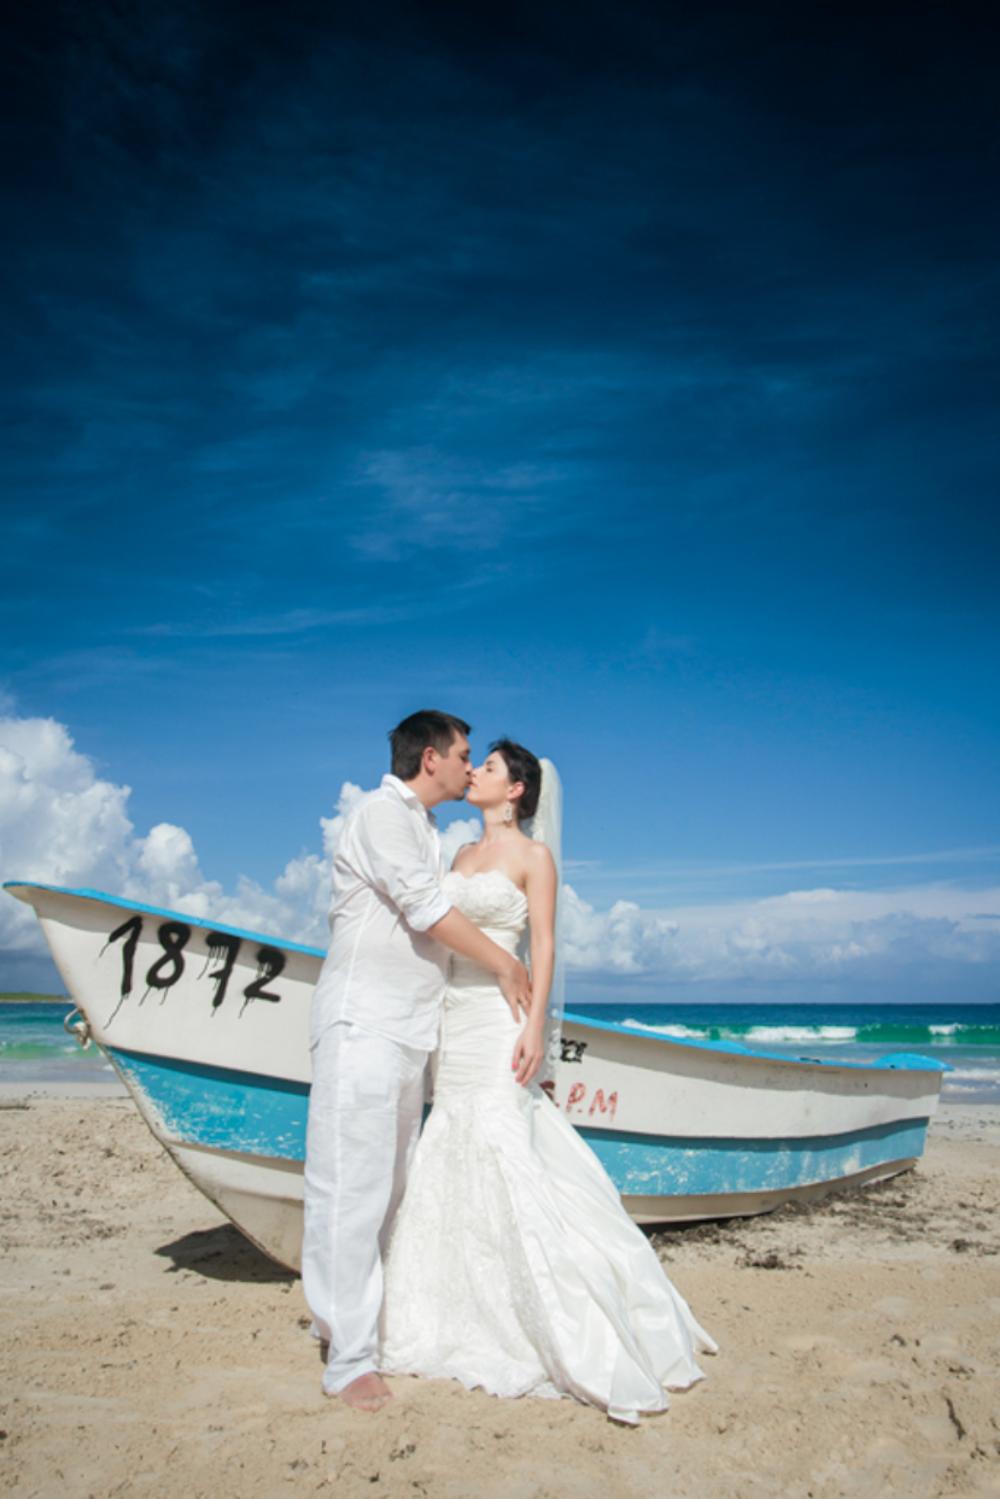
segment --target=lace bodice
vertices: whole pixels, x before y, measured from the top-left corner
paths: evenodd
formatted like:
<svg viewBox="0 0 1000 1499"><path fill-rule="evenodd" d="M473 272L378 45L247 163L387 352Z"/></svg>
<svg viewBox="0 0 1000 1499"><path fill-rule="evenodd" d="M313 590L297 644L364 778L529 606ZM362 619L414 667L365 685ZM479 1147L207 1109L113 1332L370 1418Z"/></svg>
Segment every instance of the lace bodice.
<svg viewBox="0 0 1000 1499"><path fill-rule="evenodd" d="M474 924L491 932L511 933L516 940L527 924L528 904L526 896L507 876L498 870L479 872L468 876L453 870L443 879L443 888L456 907Z"/></svg>

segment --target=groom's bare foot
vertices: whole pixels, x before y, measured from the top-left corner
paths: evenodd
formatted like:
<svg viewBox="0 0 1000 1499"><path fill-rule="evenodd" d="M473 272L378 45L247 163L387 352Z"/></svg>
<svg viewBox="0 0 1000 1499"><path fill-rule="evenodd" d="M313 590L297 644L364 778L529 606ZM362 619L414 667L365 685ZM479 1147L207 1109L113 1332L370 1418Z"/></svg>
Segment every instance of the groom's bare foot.
<svg viewBox="0 0 1000 1499"><path fill-rule="evenodd" d="M373 1412L380 1410L392 1397L392 1393L380 1375L373 1371L360 1376L338 1392L338 1396L351 1408Z"/></svg>

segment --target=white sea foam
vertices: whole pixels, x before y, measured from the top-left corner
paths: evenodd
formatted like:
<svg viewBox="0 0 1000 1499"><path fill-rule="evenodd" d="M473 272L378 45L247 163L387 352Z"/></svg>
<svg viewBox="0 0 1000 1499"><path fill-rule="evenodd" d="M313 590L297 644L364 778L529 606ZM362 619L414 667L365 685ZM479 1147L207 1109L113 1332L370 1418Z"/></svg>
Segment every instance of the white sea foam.
<svg viewBox="0 0 1000 1499"><path fill-rule="evenodd" d="M648 1033L662 1035L682 1039L708 1039L710 1034L709 1030L689 1027L681 1024L652 1025L630 1018L626 1018L620 1023L625 1027L640 1030Z"/></svg>
<svg viewBox="0 0 1000 1499"><path fill-rule="evenodd" d="M757 1042L791 1043L846 1042L855 1039L857 1032L856 1027L825 1025L821 1026L757 1025L746 1029L721 1026L715 1029L714 1034L721 1038L743 1042ZM680 1023L652 1024L629 1017L620 1022L624 1027L681 1039L709 1039L714 1033L711 1029L686 1026Z"/></svg>
<svg viewBox="0 0 1000 1499"><path fill-rule="evenodd" d="M855 1026L834 1026L830 1025L810 1026L756 1025L748 1030L744 1039L751 1042L807 1042L811 1044L824 1041L850 1041L856 1038L857 1031Z"/></svg>
<svg viewBox="0 0 1000 1499"><path fill-rule="evenodd" d="M928 1029L931 1035L955 1035L962 1027L957 1023L933 1025L929 1025Z"/></svg>

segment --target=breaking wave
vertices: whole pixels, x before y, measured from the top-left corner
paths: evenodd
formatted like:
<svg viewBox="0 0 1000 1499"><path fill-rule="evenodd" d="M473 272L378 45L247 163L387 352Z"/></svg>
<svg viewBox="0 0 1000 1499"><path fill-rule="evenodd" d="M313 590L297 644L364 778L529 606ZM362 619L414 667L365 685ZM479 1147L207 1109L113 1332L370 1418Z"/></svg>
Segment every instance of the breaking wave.
<svg viewBox="0 0 1000 1499"><path fill-rule="evenodd" d="M821 1044L897 1045L931 1047L978 1047L1000 1049L1000 1027L995 1024L955 1023L946 1024L877 1022L857 1025L815 1024L789 1024L727 1023L697 1027L668 1021L654 1023L630 1016L620 1021L624 1027L680 1039L729 1040L755 1044Z"/></svg>

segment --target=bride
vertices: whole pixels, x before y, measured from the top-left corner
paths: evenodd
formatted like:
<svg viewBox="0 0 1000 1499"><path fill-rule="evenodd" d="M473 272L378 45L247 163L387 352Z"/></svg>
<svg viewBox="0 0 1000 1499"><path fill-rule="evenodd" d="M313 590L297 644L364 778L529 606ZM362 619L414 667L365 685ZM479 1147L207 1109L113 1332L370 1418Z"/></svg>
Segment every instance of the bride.
<svg viewBox="0 0 1000 1499"><path fill-rule="evenodd" d="M650 1244L628 1216L598 1160L540 1086L536 1076L557 1039L561 1010L555 933L559 843L559 782L553 766L508 740L499 740L473 776L467 799L484 818L481 840L460 850L444 885L454 904L495 941L513 952L528 928L533 1001L526 1022L515 1021L494 977L469 960L453 955L435 1069L434 1104L420 1138L386 1257L381 1331L383 1372L452 1378L500 1396L570 1396L603 1408L611 1418L630 1423L668 1406L667 1389L685 1389L703 1377L694 1356L717 1349L664 1273Z"/></svg>

